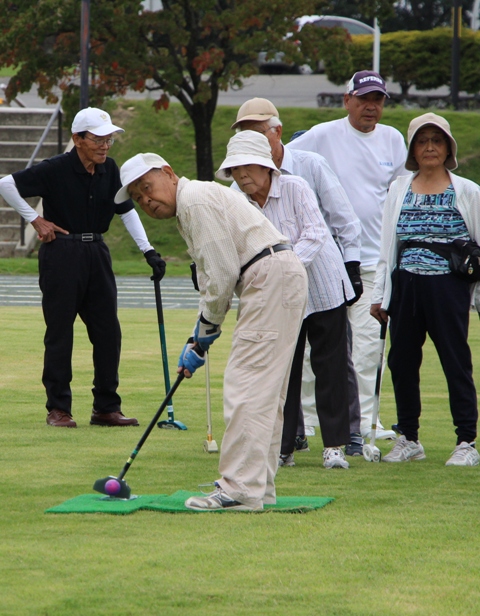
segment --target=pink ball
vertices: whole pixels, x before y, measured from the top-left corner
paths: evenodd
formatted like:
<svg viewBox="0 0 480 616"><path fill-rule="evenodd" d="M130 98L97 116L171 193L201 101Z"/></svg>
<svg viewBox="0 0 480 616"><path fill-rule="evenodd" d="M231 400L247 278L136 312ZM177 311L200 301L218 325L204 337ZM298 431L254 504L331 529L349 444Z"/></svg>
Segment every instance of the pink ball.
<svg viewBox="0 0 480 616"><path fill-rule="evenodd" d="M105 484L105 492L109 495L113 495L118 494L121 488L121 486L120 482L116 479L109 479Z"/></svg>

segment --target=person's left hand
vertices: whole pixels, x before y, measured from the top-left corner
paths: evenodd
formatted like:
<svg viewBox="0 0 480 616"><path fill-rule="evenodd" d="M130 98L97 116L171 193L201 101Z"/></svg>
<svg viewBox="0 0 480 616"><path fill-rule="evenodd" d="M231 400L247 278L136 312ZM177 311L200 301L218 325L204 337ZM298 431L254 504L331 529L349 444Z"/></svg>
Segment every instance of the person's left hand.
<svg viewBox="0 0 480 616"><path fill-rule="evenodd" d="M148 263L151 267L153 271L153 275L151 277L152 280L160 280L164 277L166 268L166 262L162 259L160 254L152 249L145 252L144 255Z"/></svg>
<svg viewBox="0 0 480 616"><path fill-rule="evenodd" d="M181 352L178 363L177 373L181 373L183 369L186 378L190 378L197 369L205 364L204 352L194 341L192 337L190 337Z"/></svg>
<svg viewBox="0 0 480 616"><path fill-rule="evenodd" d="M355 294L355 297L348 301L347 302L347 306L351 306L358 301L363 293L363 283L360 274L360 262L355 261L351 261L344 264L351 283Z"/></svg>
<svg viewBox="0 0 480 616"><path fill-rule="evenodd" d="M370 310L370 314L382 324L384 322L388 323L388 315L387 311L381 308L381 303L376 303L378 304L372 304Z"/></svg>
<svg viewBox="0 0 480 616"><path fill-rule="evenodd" d="M221 326L212 323L205 319L202 313L197 322L194 332L194 341L200 346L203 351L208 351L210 346L221 334Z"/></svg>

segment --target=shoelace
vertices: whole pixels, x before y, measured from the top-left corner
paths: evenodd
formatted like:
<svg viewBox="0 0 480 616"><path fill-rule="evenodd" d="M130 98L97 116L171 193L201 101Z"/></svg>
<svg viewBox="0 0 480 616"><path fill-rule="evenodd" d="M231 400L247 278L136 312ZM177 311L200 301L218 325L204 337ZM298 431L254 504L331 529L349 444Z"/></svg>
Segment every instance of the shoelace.
<svg viewBox="0 0 480 616"><path fill-rule="evenodd" d="M473 448L468 444L463 444L463 443L459 445L458 445L452 453L451 458L452 459L457 459L462 460L465 456L466 455L470 455Z"/></svg>

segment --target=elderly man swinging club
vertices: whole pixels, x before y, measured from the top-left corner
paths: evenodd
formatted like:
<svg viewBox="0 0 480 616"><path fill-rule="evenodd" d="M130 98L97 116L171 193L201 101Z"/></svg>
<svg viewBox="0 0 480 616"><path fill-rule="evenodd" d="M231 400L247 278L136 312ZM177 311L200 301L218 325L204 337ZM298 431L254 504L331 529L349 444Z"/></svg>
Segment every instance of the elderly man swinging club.
<svg viewBox="0 0 480 616"><path fill-rule="evenodd" d="M188 378L204 363L203 354L221 334L221 325L229 308L234 292L239 298L239 306L230 355L224 374L224 415L226 424L219 464L220 479L214 482L213 491L203 497L192 497L185 502L187 508L200 511L225 510L251 511L276 502L274 478L277 470L283 421L283 411L292 359L307 301L307 276L304 267L283 235L239 193L214 182L191 181L184 177L179 178L165 160L157 154L137 154L121 167L122 188L114 198L120 203L130 195L150 217L159 219L176 218L179 231L186 242L189 254L196 263L200 295L199 316L193 334L180 354L179 369Z"/></svg>

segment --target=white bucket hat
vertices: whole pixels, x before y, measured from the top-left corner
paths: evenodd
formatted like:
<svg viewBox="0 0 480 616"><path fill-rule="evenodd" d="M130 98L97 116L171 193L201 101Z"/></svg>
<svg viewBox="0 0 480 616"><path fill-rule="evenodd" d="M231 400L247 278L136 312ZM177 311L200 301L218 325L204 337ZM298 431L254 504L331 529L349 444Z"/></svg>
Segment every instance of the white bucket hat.
<svg viewBox="0 0 480 616"><path fill-rule="evenodd" d="M128 188L130 184L144 175L154 168L160 169L170 165L160 156L153 153L140 153L129 159L121 166L120 175L122 186L116 194L114 199L115 203L122 203L130 198Z"/></svg>
<svg viewBox="0 0 480 616"><path fill-rule="evenodd" d="M229 141L227 147L227 154L225 159L215 174L216 178L222 180L233 181L233 177L228 172L231 168L251 164L256 164L271 169L276 175L280 175L280 172L272 160L272 154L270 145L268 139L262 134L255 131L248 130L235 134Z"/></svg>
<svg viewBox="0 0 480 616"><path fill-rule="evenodd" d="M434 113L429 112L411 120L408 130L408 150L405 168L411 171L416 171L420 168L413 154L413 144L415 136L421 128L428 126L434 126L440 129L445 133L449 140L450 149L450 153L444 164L447 169L452 170L456 169L458 165L456 157L457 153L457 144L452 135L449 123L446 119Z"/></svg>
<svg viewBox="0 0 480 616"><path fill-rule="evenodd" d="M110 115L107 112L97 108L89 107L78 112L73 121L71 129L72 134L74 134L88 131L97 136L104 136L109 135L115 132L125 132L124 129L112 124Z"/></svg>

